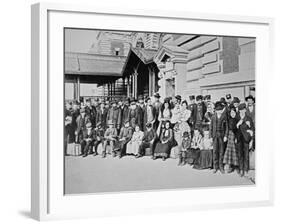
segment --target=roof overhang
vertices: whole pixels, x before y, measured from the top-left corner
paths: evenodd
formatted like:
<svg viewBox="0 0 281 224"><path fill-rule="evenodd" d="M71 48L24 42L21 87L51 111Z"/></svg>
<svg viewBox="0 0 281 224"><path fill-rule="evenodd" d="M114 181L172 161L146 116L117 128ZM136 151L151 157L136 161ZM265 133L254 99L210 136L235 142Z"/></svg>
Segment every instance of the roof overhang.
<svg viewBox="0 0 281 224"><path fill-rule="evenodd" d="M135 48L131 47L130 49L127 57L123 67L122 70L122 75L124 75L126 69L131 66L131 61L132 63L133 57L134 57L138 58L139 62L138 60L137 65L140 61L141 62L146 65L153 63L154 63L154 57L157 52L156 50L150 50L142 48Z"/></svg>

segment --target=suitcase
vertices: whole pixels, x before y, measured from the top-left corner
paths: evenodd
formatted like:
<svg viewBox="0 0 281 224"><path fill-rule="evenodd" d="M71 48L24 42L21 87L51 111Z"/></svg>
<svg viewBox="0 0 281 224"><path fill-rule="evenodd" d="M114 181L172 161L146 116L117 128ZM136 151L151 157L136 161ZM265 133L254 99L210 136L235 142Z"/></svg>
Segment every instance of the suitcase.
<svg viewBox="0 0 281 224"><path fill-rule="evenodd" d="M82 154L81 149L81 145L76 143L70 143L72 144L68 144L67 147L67 155L74 156L80 156Z"/></svg>
<svg viewBox="0 0 281 224"><path fill-rule="evenodd" d="M144 153L145 156L151 156L152 154L152 152L150 148L145 148Z"/></svg>
<svg viewBox="0 0 281 224"><path fill-rule="evenodd" d="M170 158L177 159L179 158L179 148L180 147L176 146L171 149Z"/></svg>

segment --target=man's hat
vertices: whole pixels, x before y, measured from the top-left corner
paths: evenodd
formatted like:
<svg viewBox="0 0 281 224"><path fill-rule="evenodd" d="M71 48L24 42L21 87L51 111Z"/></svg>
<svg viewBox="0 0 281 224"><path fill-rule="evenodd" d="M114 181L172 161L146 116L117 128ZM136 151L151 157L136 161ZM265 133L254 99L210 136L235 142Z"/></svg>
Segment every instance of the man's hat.
<svg viewBox="0 0 281 224"><path fill-rule="evenodd" d="M211 95L205 95L204 98L204 100L210 100L211 99Z"/></svg>
<svg viewBox="0 0 281 224"><path fill-rule="evenodd" d="M86 124L86 128L91 128L92 126L91 122L89 122Z"/></svg>
<svg viewBox="0 0 281 224"><path fill-rule="evenodd" d="M143 94L142 96L141 94L138 98L138 100L144 100Z"/></svg>
<svg viewBox="0 0 281 224"><path fill-rule="evenodd" d="M160 97L159 93L155 93L154 96L156 98L160 98L161 96Z"/></svg>
<svg viewBox="0 0 281 224"><path fill-rule="evenodd" d="M220 102L225 103L226 103L226 99L223 97L221 97L220 100Z"/></svg>
<svg viewBox="0 0 281 224"><path fill-rule="evenodd" d="M152 126L152 124L148 122L146 125L147 128L151 128Z"/></svg>
<svg viewBox="0 0 281 224"><path fill-rule="evenodd" d="M201 100L203 100L203 96L201 95L197 95L196 97L196 101Z"/></svg>
<svg viewBox="0 0 281 224"><path fill-rule="evenodd" d="M245 103L241 103L238 107L238 110L241 110L246 109L246 104Z"/></svg>
<svg viewBox="0 0 281 224"><path fill-rule="evenodd" d="M230 104L229 109L229 111L234 110L236 113L236 109L234 105L232 104Z"/></svg>
<svg viewBox="0 0 281 224"><path fill-rule="evenodd" d="M108 125L113 125L113 121L112 120L108 120Z"/></svg>
<svg viewBox="0 0 281 224"><path fill-rule="evenodd" d="M231 97L231 94L227 94L226 96L226 100L227 98L228 100L231 99L232 95Z"/></svg>
<svg viewBox="0 0 281 224"><path fill-rule="evenodd" d="M175 97L177 100L181 100L181 96L180 95L176 95Z"/></svg>
<svg viewBox="0 0 281 224"><path fill-rule="evenodd" d="M240 99L237 97L233 97L233 103L240 103Z"/></svg>
<svg viewBox="0 0 281 224"><path fill-rule="evenodd" d="M222 102L221 101L217 101L215 104L215 110L223 110L224 106Z"/></svg>
<svg viewBox="0 0 281 224"><path fill-rule="evenodd" d="M248 101L248 99L252 99L255 103L255 98L251 95L247 96L245 99L245 101Z"/></svg>
<svg viewBox="0 0 281 224"><path fill-rule="evenodd" d="M130 105L130 98L126 98L125 97L124 102L128 102Z"/></svg>
<svg viewBox="0 0 281 224"><path fill-rule="evenodd" d="M170 103L170 99L171 98L167 97L164 99L164 103L168 102L169 103Z"/></svg>
<svg viewBox="0 0 281 224"><path fill-rule="evenodd" d="M133 102L137 102L136 98L135 97L131 97L130 100L131 104Z"/></svg>
<svg viewBox="0 0 281 224"><path fill-rule="evenodd" d="M132 105L136 105L136 101L135 100L131 101L130 105L131 104Z"/></svg>
<svg viewBox="0 0 281 224"><path fill-rule="evenodd" d="M117 102L118 101L114 100L110 103L113 104L117 104Z"/></svg>
<svg viewBox="0 0 281 224"><path fill-rule="evenodd" d="M147 96L145 100L146 102L151 99L149 96L148 97Z"/></svg>
<svg viewBox="0 0 281 224"><path fill-rule="evenodd" d="M196 98L194 97L196 96L193 95L189 96L190 101L191 100L194 100Z"/></svg>
<svg viewBox="0 0 281 224"><path fill-rule="evenodd" d="M183 138L189 137L189 134L186 130L183 134Z"/></svg>
<svg viewBox="0 0 281 224"><path fill-rule="evenodd" d="M79 105L79 102L76 100L74 100L73 103L75 105Z"/></svg>
<svg viewBox="0 0 281 224"><path fill-rule="evenodd" d="M71 122L72 121L72 117L70 116L66 116L65 121L67 121Z"/></svg>

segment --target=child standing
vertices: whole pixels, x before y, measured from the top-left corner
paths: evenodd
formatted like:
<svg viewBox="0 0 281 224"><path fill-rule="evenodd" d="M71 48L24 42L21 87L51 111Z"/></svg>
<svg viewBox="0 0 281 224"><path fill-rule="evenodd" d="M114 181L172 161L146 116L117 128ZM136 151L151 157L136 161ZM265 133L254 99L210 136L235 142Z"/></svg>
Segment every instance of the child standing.
<svg viewBox="0 0 281 224"><path fill-rule="evenodd" d="M189 150L191 146L191 138L188 132L184 132L183 134L183 138L182 143L180 147L179 157L179 161L178 166L179 166L183 165L182 166L186 164L186 158L187 150Z"/></svg>

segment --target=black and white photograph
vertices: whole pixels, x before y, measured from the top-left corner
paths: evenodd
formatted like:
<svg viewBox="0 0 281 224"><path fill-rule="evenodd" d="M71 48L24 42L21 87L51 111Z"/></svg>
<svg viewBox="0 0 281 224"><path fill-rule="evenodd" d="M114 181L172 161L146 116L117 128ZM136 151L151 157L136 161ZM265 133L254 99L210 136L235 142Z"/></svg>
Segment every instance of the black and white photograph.
<svg viewBox="0 0 281 224"><path fill-rule="evenodd" d="M235 186L255 185L255 118L256 88L255 83L256 37L168 33L122 30L105 30L64 27L64 88L64 126L64 148L60 150L64 155L64 194L107 193L204 188L213 188Z"/></svg>

